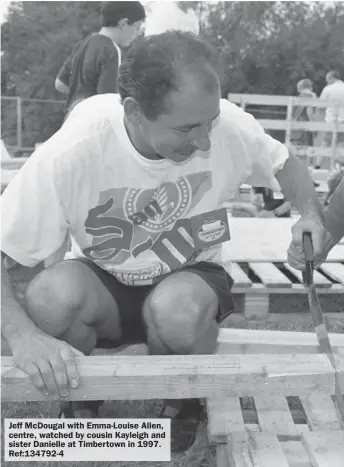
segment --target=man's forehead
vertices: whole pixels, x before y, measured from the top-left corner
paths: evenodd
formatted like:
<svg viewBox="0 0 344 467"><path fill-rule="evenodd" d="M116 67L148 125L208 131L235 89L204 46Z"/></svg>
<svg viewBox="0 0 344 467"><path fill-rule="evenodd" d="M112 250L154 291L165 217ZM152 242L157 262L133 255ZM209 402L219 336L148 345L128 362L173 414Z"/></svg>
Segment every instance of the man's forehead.
<svg viewBox="0 0 344 467"><path fill-rule="evenodd" d="M168 109L168 113L164 116L177 127L201 125L215 119L220 113L220 91L208 93L196 86L191 86L180 90L171 94L167 99Z"/></svg>

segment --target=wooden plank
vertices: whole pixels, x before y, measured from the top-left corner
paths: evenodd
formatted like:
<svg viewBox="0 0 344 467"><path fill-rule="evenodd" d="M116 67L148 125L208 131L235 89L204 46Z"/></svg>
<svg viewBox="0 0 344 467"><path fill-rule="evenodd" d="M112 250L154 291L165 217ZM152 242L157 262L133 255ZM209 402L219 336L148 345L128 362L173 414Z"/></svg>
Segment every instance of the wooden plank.
<svg viewBox="0 0 344 467"><path fill-rule="evenodd" d="M252 286L252 282L248 277L247 275L237 263L232 263L231 268L230 274L234 281L236 287L250 287Z"/></svg>
<svg viewBox="0 0 344 467"><path fill-rule="evenodd" d="M264 129L275 130L282 130L286 131L291 123L291 130L319 131L323 131L332 132L334 129L332 123L316 122L305 122L307 121L298 122L294 121L290 122L288 120L272 119L262 119L258 118L257 120ZM344 125L339 125L338 131L344 131Z"/></svg>
<svg viewBox="0 0 344 467"><path fill-rule="evenodd" d="M244 308L243 312L244 316L247 320L256 319L263 319L267 317L269 312L269 296L265 291L265 294L253 294L255 293L245 295L244 302Z"/></svg>
<svg viewBox="0 0 344 467"><path fill-rule="evenodd" d="M301 441L297 441L293 440L289 441L280 441L281 446L289 463L289 467L312 467L309 457L304 448Z"/></svg>
<svg viewBox="0 0 344 467"><path fill-rule="evenodd" d="M292 395L306 395L316 387L319 393L334 394L334 370L326 355L314 355L310 354L256 355L224 355L116 356L100 356L76 357L81 381L79 388L71 390L68 400L100 400L104 399L117 400L168 398L198 398L211 397L216 393L217 397L254 396L259 394ZM32 385L29 377L13 365L12 357L3 357L1 371L2 401L31 401L48 400ZM344 367L344 357L336 357L339 367Z"/></svg>
<svg viewBox="0 0 344 467"><path fill-rule="evenodd" d="M310 457L313 467L343 467L344 461L344 431L340 430L336 431L316 431L302 434L302 440L306 451Z"/></svg>
<svg viewBox="0 0 344 467"><path fill-rule="evenodd" d="M290 467L286 457L278 440L274 433L249 433L249 448L250 456L253 462L254 467Z"/></svg>
<svg viewBox="0 0 344 467"><path fill-rule="evenodd" d="M267 432L272 432L278 435L286 435L295 436L299 433L292 417L285 397L281 396L270 396L267 397L263 396L257 396L254 398L259 424L262 431Z"/></svg>
<svg viewBox="0 0 344 467"><path fill-rule="evenodd" d="M287 106L291 96L293 99L293 106L297 105L310 106L319 108L323 108L328 105L327 101L311 98L307 98L296 96L277 95L257 94L249 94L233 93L229 93L227 98L232 102L239 102L244 101L248 104L256 105L277 106Z"/></svg>
<svg viewBox="0 0 344 467"><path fill-rule="evenodd" d="M1 168L3 169L12 170L16 170L20 169L29 158L27 157L20 157L16 158L12 158L8 160L5 160L1 161Z"/></svg>
<svg viewBox="0 0 344 467"><path fill-rule="evenodd" d="M287 253L292 237L291 230L296 221L292 218L271 218L266 219L258 218L236 218L230 217L228 219L231 232L231 240L227 242L223 245L223 251L225 258L234 262L287 262ZM333 248L329 255L330 260L325 262L343 261L344 255L344 245L338 245Z"/></svg>
<svg viewBox="0 0 344 467"><path fill-rule="evenodd" d="M244 345L253 350L255 346L258 349L264 349L268 346L288 346L290 349L290 353L294 353L295 347L304 347L310 354L316 351L318 346L318 342L316 334L312 332L279 331L267 330L232 329L228 328L220 328L218 339L218 348L225 348L225 344L235 346L240 345ZM329 338L334 350L338 350L340 348L344 348L344 334L334 333L329 333Z"/></svg>
<svg viewBox="0 0 344 467"><path fill-rule="evenodd" d="M338 417L337 411L333 402L330 396L315 393L308 396L299 396L306 414L309 426L313 431L320 430L336 430L341 429L341 423Z"/></svg>
<svg viewBox="0 0 344 467"><path fill-rule="evenodd" d="M327 288L332 286L332 282L330 281L316 270L314 272L314 282L316 286L316 287ZM284 267L289 271L299 280L301 284L303 284L303 280L302 271L292 268L288 263L284 263Z"/></svg>
<svg viewBox="0 0 344 467"><path fill-rule="evenodd" d="M266 262L267 263L261 262L263 263L249 263L249 266L253 271L261 280L263 284L267 287L291 287L291 283L290 279L285 276L274 264Z"/></svg>
<svg viewBox="0 0 344 467"><path fill-rule="evenodd" d="M240 431L239 432L245 431L245 427L239 397L234 397L232 398L208 398L206 403L207 407L208 421L208 436L210 444L218 444L226 442L226 437L232 432Z"/></svg>
<svg viewBox="0 0 344 467"><path fill-rule="evenodd" d="M253 283L251 287L237 287L233 286L232 292L236 294L242 294L247 295L247 297L254 295L266 295L268 296L272 294L276 295L280 294L287 295L292 295L307 294L307 291L302 284L292 284L291 287L271 287L267 288L262 284L257 284ZM332 286L328 288L318 288L318 293L322 295L341 294L344 292L344 284L332 284Z"/></svg>
<svg viewBox="0 0 344 467"><path fill-rule="evenodd" d="M218 445L216 448L216 467L233 467L231 466L230 466L227 453L227 448L225 444L221 444L223 445Z"/></svg>
<svg viewBox="0 0 344 467"><path fill-rule="evenodd" d="M343 285L344 285L344 265L339 263L323 263L321 267L322 270L331 277L335 280L339 282Z"/></svg>
<svg viewBox="0 0 344 467"><path fill-rule="evenodd" d="M253 463L249 449L249 433L243 432L236 432L229 435L227 439L227 454L229 462L230 467L257 467Z"/></svg>

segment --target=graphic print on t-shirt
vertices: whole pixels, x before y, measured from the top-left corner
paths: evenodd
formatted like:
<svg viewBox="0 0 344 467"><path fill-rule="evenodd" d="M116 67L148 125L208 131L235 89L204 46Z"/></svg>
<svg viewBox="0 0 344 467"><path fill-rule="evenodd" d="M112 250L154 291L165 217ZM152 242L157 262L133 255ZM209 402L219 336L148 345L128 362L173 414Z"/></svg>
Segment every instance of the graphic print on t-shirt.
<svg viewBox="0 0 344 467"><path fill-rule="evenodd" d="M91 260L96 261L123 282L133 284L149 280L175 270L191 259L196 254L192 237L189 214L200 203L204 196L212 187L211 171L205 171L195 174L190 174L179 178L174 182L165 182L156 189L114 188L101 192L99 196L99 203L95 208L90 209L85 224L86 232L92 236L92 245L82 251Z"/></svg>

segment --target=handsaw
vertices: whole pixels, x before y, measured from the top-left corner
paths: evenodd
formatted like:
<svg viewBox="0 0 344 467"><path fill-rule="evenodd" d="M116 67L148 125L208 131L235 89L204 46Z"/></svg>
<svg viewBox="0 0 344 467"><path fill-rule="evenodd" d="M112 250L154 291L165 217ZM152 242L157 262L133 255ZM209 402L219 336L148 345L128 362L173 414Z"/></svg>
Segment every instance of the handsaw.
<svg viewBox="0 0 344 467"><path fill-rule="evenodd" d="M340 382L337 371L335 358L328 334L321 307L315 286L313 277L314 267L314 252L311 234L308 232L303 233L303 249L305 257L306 268L303 274L303 279L304 285L307 289L309 305L319 345L320 352L326 354L330 361L335 371L335 397L334 399L338 414L343 428L344 428L344 406L343 391L340 386Z"/></svg>

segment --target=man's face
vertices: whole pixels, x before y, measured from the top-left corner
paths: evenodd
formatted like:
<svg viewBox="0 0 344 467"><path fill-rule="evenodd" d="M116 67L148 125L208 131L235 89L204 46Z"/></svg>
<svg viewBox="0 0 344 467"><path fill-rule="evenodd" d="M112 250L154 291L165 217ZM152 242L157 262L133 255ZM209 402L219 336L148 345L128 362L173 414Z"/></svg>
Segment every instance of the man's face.
<svg viewBox="0 0 344 467"><path fill-rule="evenodd" d="M142 31L144 22L141 20L128 25L128 20L124 20L121 24L121 31L120 44L118 44L122 47L128 47L138 36Z"/></svg>
<svg viewBox="0 0 344 467"><path fill-rule="evenodd" d="M152 157L156 159L163 158L176 163L181 163L189 159L197 150L208 151L211 145L210 135L214 122L217 118L220 112L220 90L219 86L214 86L213 92L209 92L205 91L202 85L197 83L190 77L180 91L175 92L168 96L168 113L162 114L154 121L148 120L144 115L140 114L139 124L134 131L139 131L140 136L147 148L151 151Z"/></svg>

